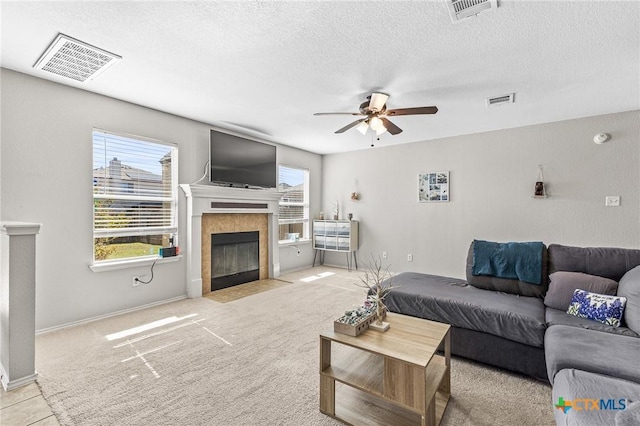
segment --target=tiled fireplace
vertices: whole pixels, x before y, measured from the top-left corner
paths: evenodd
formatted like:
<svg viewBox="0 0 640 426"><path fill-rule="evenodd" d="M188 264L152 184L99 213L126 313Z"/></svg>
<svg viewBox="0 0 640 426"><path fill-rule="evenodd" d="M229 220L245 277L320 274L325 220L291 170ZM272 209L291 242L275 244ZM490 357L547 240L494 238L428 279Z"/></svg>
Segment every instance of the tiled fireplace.
<svg viewBox="0 0 640 426"><path fill-rule="evenodd" d="M240 245L240 253L247 251L248 241L248 233L253 232L257 233L257 243L256 251L258 255L258 263L257 268L259 272L257 279L269 279L269 239L268 214L260 213L253 214L249 213L204 213L202 217L201 234L201 254L202 290L204 294L217 289L228 287L225 281L230 284L241 271L241 265L245 260L243 255L237 256L237 247L233 251L235 255L230 255L228 250L216 250L216 246L231 244L223 244L234 240L233 235L238 237ZM223 264L218 271L212 271L215 261ZM228 280L222 277L229 276Z"/></svg>
<svg viewBox="0 0 640 426"><path fill-rule="evenodd" d="M210 292L212 287L226 286L217 275L226 275L217 269L212 280L212 255L220 257L220 250L211 247L216 245L215 240L220 238L226 241L232 233L244 234L254 232L258 233L258 275L260 280L279 276L278 223L278 203L282 194L274 190L261 190L233 188L205 185L180 185L187 199L187 228L186 245L182 244L187 261L187 293L190 298L199 297ZM237 263L244 262L244 251L251 251L245 243L241 243L241 260L234 259L227 253L227 267L231 275L235 275Z"/></svg>
<svg viewBox="0 0 640 426"><path fill-rule="evenodd" d="M259 248L260 231L237 232L215 233L210 235L211 242L210 269L210 287L212 291L229 287L244 283L260 280L260 258L265 256ZM203 277L203 286L208 281ZM206 262L205 255L202 263Z"/></svg>

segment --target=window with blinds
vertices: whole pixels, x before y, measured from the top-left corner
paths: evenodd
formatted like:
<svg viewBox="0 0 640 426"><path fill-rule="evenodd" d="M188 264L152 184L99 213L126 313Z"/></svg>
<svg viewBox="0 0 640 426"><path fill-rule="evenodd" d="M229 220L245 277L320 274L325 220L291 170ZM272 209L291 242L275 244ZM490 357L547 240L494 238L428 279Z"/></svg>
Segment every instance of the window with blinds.
<svg viewBox="0 0 640 426"><path fill-rule="evenodd" d="M177 145L97 130L93 130L93 184L94 262L158 255L158 248L177 244Z"/></svg>
<svg viewBox="0 0 640 426"><path fill-rule="evenodd" d="M309 171L305 169L294 168L280 165L278 169L278 190L284 193L279 204L279 240L282 242L309 238Z"/></svg>

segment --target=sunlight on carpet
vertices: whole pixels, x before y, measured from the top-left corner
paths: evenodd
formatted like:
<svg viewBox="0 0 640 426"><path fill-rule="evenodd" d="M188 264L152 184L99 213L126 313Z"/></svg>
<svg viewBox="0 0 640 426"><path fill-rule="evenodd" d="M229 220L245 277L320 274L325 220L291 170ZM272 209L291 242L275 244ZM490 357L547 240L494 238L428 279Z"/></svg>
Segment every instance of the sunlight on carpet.
<svg viewBox="0 0 640 426"><path fill-rule="evenodd" d="M126 337L156 328L169 324L181 321L188 318L195 316L195 314L192 314L179 318L174 316L170 317L132 328L108 335L106 337L109 341L118 339Z"/></svg>
<svg viewBox="0 0 640 426"><path fill-rule="evenodd" d="M306 282L310 282L335 275L335 273L334 272L330 272L326 271L328 272L322 272L316 275L311 275L307 277L299 279L301 280L299 281Z"/></svg>

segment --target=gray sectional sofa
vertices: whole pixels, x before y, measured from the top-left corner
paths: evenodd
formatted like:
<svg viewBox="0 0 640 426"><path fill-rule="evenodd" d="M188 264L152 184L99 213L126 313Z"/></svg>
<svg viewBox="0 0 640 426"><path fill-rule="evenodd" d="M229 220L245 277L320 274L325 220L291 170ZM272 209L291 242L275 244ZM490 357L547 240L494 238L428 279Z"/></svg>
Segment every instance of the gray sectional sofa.
<svg viewBox="0 0 640 426"><path fill-rule="evenodd" d="M550 382L553 387L554 414L558 425L640 425L640 265L640 250L616 248L583 248L551 244L548 248L543 246L540 284L536 285L512 279L473 275L473 242L467 258L467 280L417 273L402 273L393 277L393 288L384 301L390 311L451 324L452 354L467 358ZM568 314L565 307L576 288L598 293L622 296L627 299L622 325L614 326Z"/></svg>

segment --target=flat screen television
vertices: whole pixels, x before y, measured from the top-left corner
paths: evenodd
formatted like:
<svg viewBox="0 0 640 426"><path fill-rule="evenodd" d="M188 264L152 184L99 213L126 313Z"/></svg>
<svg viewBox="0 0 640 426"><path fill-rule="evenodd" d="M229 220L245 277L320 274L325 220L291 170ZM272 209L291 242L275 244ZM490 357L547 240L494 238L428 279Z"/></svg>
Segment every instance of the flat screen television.
<svg viewBox="0 0 640 426"><path fill-rule="evenodd" d="M236 187L244 187L277 188L277 171L276 146L248 139L217 131L211 130L209 156L210 163L209 174L209 179L211 183L223 184Z"/></svg>

